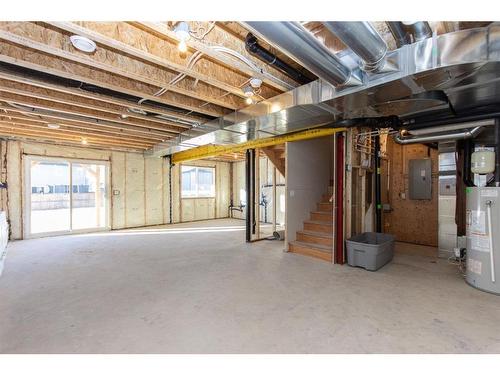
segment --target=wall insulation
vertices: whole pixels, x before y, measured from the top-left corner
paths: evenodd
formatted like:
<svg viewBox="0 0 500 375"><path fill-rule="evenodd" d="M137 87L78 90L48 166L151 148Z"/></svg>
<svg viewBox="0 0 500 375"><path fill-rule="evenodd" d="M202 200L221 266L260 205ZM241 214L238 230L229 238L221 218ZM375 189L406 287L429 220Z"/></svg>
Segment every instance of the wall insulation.
<svg viewBox="0 0 500 375"><path fill-rule="evenodd" d="M169 163L167 159L145 157L139 153L99 150L81 147L59 146L46 144L17 141L3 141L0 145L0 172L1 182L7 181L8 190L1 189L0 201L2 209L7 212L11 233L10 239L23 239L23 191L23 155L30 155L76 159L84 159L110 162L111 183L109 195L111 199L111 229L119 229L170 223L169 176ZM179 166L172 167L172 181L173 189L172 204L173 222L227 217L227 208L229 204L230 178L229 174L230 162L211 162L198 161L189 164L216 166L216 197L210 202L197 202L195 206L198 211L191 216L187 214L180 216L181 211L188 212L188 203L181 200L179 194Z"/></svg>

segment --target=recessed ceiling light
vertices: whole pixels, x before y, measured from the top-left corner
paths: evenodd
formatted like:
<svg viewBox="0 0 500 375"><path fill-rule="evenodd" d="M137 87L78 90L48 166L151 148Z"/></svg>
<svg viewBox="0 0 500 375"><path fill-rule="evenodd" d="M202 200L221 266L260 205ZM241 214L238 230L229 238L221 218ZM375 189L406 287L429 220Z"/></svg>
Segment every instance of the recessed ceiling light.
<svg viewBox="0 0 500 375"><path fill-rule="evenodd" d="M256 89L260 88L262 84L262 80L258 78L253 78L250 80L250 84L252 88Z"/></svg>
<svg viewBox="0 0 500 375"><path fill-rule="evenodd" d="M60 125L55 123L48 123L47 126L48 128L53 129L59 129L60 127Z"/></svg>
<svg viewBox="0 0 500 375"><path fill-rule="evenodd" d="M70 40L73 46L77 49L84 52L89 53L93 53L96 49L96 43L91 40L85 37L77 35L72 35L71 37L70 35Z"/></svg>

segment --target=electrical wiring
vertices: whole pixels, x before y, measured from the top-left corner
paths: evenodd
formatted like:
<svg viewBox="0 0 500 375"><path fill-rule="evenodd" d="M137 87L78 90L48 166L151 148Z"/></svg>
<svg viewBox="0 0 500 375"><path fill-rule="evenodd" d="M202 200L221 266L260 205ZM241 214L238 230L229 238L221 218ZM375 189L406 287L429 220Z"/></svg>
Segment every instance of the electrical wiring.
<svg viewBox="0 0 500 375"><path fill-rule="evenodd" d="M216 22L214 21L212 21L206 31L205 31L203 26L198 27L196 31L191 31L189 32L191 37L198 40L202 40L214 29ZM201 32L201 35L197 35L200 34Z"/></svg>

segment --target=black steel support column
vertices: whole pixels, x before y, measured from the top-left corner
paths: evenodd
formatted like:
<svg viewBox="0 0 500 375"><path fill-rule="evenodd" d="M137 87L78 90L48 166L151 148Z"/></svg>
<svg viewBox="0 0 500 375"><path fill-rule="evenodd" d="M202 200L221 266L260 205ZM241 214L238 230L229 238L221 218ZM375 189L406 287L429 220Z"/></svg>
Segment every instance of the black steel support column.
<svg viewBox="0 0 500 375"><path fill-rule="evenodd" d="M247 149L246 152L245 173L246 195L246 242L251 242L252 238L252 234L255 234L255 211L254 207L255 203L255 149Z"/></svg>
<svg viewBox="0 0 500 375"><path fill-rule="evenodd" d="M380 158L380 139L379 135L374 137L374 149L375 153L374 157L375 161L375 195L376 217L376 232L382 233L382 213L381 190L381 181Z"/></svg>
<svg viewBox="0 0 500 375"><path fill-rule="evenodd" d="M500 118L496 118L495 121L495 154L495 161L494 182L496 187L500 187Z"/></svg>

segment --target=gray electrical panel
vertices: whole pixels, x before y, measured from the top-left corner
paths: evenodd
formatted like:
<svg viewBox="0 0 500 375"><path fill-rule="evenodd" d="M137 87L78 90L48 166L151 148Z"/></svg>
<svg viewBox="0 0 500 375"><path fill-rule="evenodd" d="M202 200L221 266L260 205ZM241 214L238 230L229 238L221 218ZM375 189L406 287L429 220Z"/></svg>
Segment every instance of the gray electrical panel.
<svg viewBox="0 0 500 375"><path fill-rule="evenodd" d="M432 200L432 168L431 159L413 159L409 161L409 198L413 200Z"/></svg>

